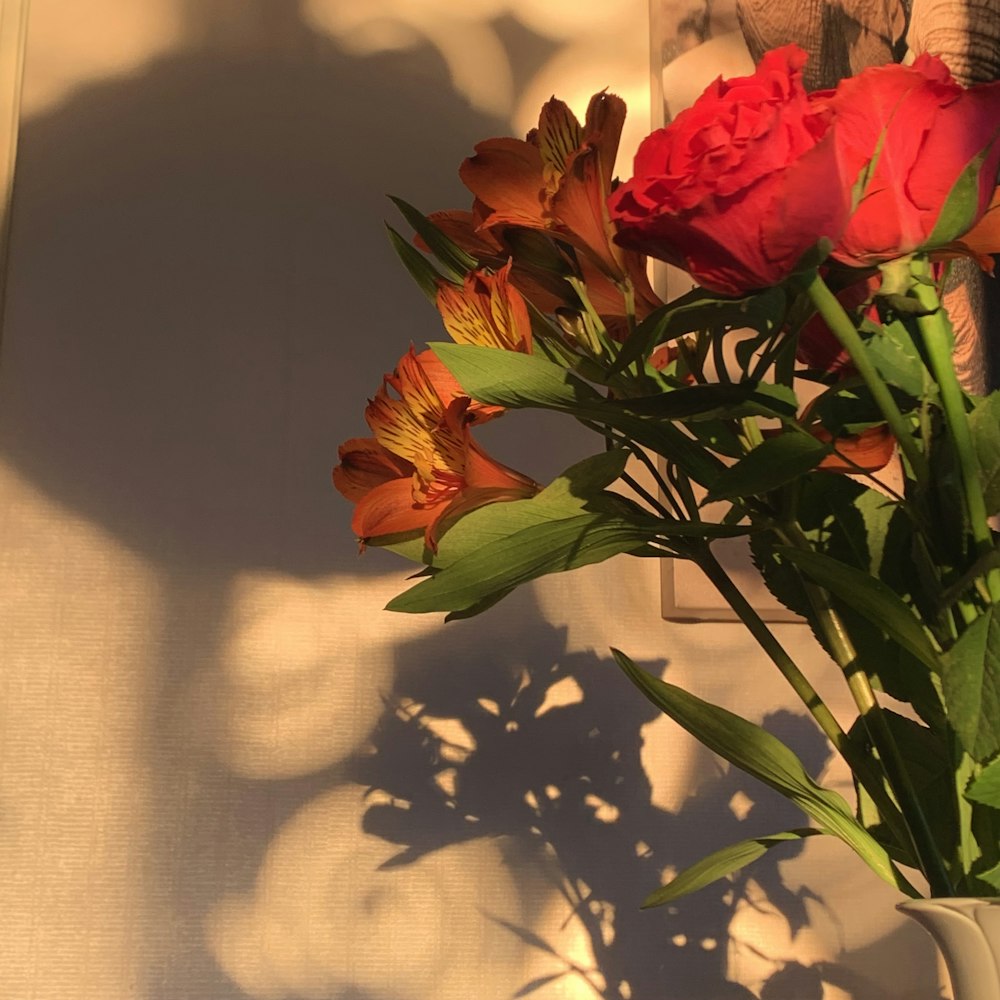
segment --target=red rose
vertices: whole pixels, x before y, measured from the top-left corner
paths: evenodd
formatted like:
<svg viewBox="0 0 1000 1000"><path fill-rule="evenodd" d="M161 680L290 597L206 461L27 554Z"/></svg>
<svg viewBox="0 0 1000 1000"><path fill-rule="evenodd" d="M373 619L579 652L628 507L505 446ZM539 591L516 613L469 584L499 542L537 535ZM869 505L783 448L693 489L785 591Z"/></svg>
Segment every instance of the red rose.
<svg viewBox="0 0 1000 1000"><path fill-rule="evenodd" d="M795 357L808 368L833 375L847 375L856 372L847 352L821 315L817 312L800 328ZM866 313L868 319L878 322L878 314L871 302L881 285L881 274L877 271L863 273L859 279L844 287L835 290L836 297L846 311L854 314L865 302L869 303ZM828 280L825 268L820 268L820 275Z"/></svg>
<svg viewBox="0 0 1000 1000"><path fill-rule="evenodd" d="M1000 156L1000 82L962 89L939 58L923 54L911 66L891 65L870 68L840 83L830 103L835 117L834 132L845 178L855 179L872 157L881 138L881 148L859 204L832 255L851 265L871 265L916 251L938 248L969 231L987 210L996 185ZM965 204L942 220L940 215L951 190L967 166L984 153L978 176Z"/></svg>
<svg viewBox="0 0 1000 1000"><path fill-rule="evenodd" d="M850 182L842 182L832 138L828 133L831 116L826 100L808 95L801 81L806 52L793 45L767 52L752 76L715 81L692 106L642 142L635 158L633 178L619 186L609 200L610 213L618 228L617 243L682 267L707 288L730 295L776 284L793 272L802 255L824 237L837 241L847 219Z"/></svg>

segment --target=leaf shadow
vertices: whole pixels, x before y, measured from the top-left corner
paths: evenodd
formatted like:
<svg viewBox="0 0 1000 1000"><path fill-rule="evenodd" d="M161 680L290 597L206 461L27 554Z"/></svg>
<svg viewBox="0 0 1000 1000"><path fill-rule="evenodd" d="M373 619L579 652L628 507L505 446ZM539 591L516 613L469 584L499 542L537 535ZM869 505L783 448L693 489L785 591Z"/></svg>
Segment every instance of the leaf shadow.
<svg viewBox="0 0 1000 1000"><path fill-rule="evenodd" d="M567 648L567 629L529 618L513 637L485 643L471 621L449 626L446 646L439 635L400 649L396 678L368 751L354 760L350 776L368 787L371 799L363 820L364 831L400 846L388 864L403 867L431 852L477 837L497 838L522 894L523 913L539 916L539 879L547 884L546 900L563 898L567 922L576 921L585 937L591 968L563 955L543 924L505 925L531 948L549 954L551 968L525 982L517 995L526 996L570 975L584 978L598 996L614 1000L649 997L718 1000L753 996L745 987L726 980L728 930L737 909L762 897L786 920L792 938L809 923L808 903L823 903L812 892L784 885L778 864L802 849L795 842L772 851L748 870L666 907L642 912L639 904L661 881L665 870L680 870L713 850L750 836L802 825L802 815L784 799L734 768L699 776L699 788L673 812L659 804L643 758L644 728L658 718L658 711L627 683L611 658ZM806 718L777 711L763 721L766 727L795 748L812 774L821 770L830 752ZM792 975L782 967L772 995ZM645 662L644 669L662 672L663 662Z"/></svg>

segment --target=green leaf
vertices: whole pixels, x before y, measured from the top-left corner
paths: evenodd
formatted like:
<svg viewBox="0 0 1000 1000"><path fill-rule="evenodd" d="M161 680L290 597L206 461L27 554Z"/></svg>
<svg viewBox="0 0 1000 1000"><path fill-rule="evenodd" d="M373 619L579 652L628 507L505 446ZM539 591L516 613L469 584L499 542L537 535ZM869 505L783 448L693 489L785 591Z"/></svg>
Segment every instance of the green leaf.
<svg viewBox="0 0 1000 1000"><path fill-rule="evenodd" d="M668 423L628 412L605 400L598 391L576 375L538 355L528 355L481 346L434 342L430 346L471 397L479 401L512 408L536 407L569 413L580 419L605 424L623 432L633 441L678 464L696 482L707 486L725 467L722 462L677 428Z"/></svg>
<svg viewBox="0 0 1000 1000"><path fill-rule="evenodd" d="M797 400L793 391L788 387L748 381L740 383L716 383L679 388L652 396L618 399L609 404L637 414L652 415L666 419L677 420L693 417L707 418L721 416L732 418L754 415L792 417L797 411Z"/></svg>
<svg viewBox="0 0 1000 1000"><path fill-rule="evenodd" d="M933 671L940 671L940 661L927 634L914 614L892 589L868 573L817 552L778 545L774 552L792 563L809 577L863 617L873 623Z"/></svg>
<svg viewBox="0 0 1000 1000"><path fill-rule="evenodd" d="M655 527L636 525L614 514L585 512L574 517L545 521L483 545L392 600L387 606L388 610L410 613L465 611L499 591L506 591L544 575L574 569L642 548L659 533Z"/></svg>
<svg viewBox="0 0 1000 1000"><path fill-rule="evenodd" d="M787 842L801 840L806 837L823 833L818 829L804 828L741 841L714 852L678 874L668 883L650 894L642 904L642 908L649 908L665 904L698 890L748 865L766 853L771 848Z"/></svg>
<svg viewBox="0 0 1000 1000"><path fill-rule="evenodd" d="M988 763L965 791L965 798L989 806L995 809L1000 809L1000 757Z"/></svg>
<svg viewBox="0 0 1000 1000"><path fill-rule="evenodd" d="M876 424L884 423L884 419L867 388L855 378L847 376L825 390L813 402L809 413L819 418L823 426L833 435L856 434ZM890 386L890 390L902 411L911 412L915 405L914 400Z"/></svg>
<svg viewBox="0 0 1000 1000"><path fill-rule="evenodd" d="M934 249L952 241L966 232L972 227L977 213L980 194L980 174L994 144L1000 136L999 126L988 144L970 160L954 183L946 199L933 230L927 240L918 250Z"/></svg>
<svg viewBox="0 0 1000 1000"><path fill-rule="evenodd" d="M431 302L436 304L438 283L441 279L441 275L416 248L391 227L387 226L390 241L397 254L405 267L425 295Z"/></svg>
<svg viewBox="0 0 1000 1000"><path fill-rule="evenodd" d="M478 266L478 262L456 244L425 216L411 205L399 198L390 195L390 199L440 262L449 278L460 282L467 273Z"/></svg>
<svg viewBox="0 0 1000 1000"><path fill-rule="evenodd" d="M634 439L641 444L645 443L670 463L676 464L690 479L708 489L727 468L721 460L707 450L697 441L672 424L666 423L656 427L655 432L648 435L646 441L631 432Z"/></svg>
<svg viewBox="0 0 1000 1000"><path fill-rule="evenodd" d="M430 347L457 379L465 392L480 402L512 408L537 407L569 411L588 404L600 404L604 399L597 390L571 372L541 357L476 345L447 343L431 343Z"/></svg>
<svg viewBox="0 0 1000 1000"><path fill-rule="evenodd" d="M447 566L492 540L504 537L524 528L548 520L574 516L582 512L588 504L596 502L605 488L620 477L630 454L623 449L610 449L576 463L565 471L533 498L489 504L466 513L445 531L436 552L431 552L425 545L423 530L377 539L370 544L386 548L406 558L438 568Z"/></svg>
<svg viewBox="0 0 1000 1000"><path fill-rule="evenodd" d="M942 684L947 715L963 747L976 762L980 762L1000 751L1000 621L997 614L997 606L993 606L970 625L943 657Z"/></svg>
<svg viewBox="0 0 1000 1000"><path fill-rule="evenodd" d="M618 479L624 470L629 456L625 449L611 449L582 460L569 467L533 498L493 504L470 512L461 518L444 533L436 553L424 550L421 559L436 568L444 568L477 551L487 544L510 536L523 529L550 521L574 517L591 507L605 507L610 500L602 491Z"/></svg>
<svg viewBox="0 0 1000 1000"><path fill-rule="evenodd" d="M881 332L865 340L865 347L876 369L886 383L917 399L923 395L926 375L925 366L904 323L899 320L884 324Z"/></svg>
<svg viewBox="0 0 1000 1000"><path fill-rule="evenodd" d="M773 287L749 296L736 299L720 297L700 288L694 289L653 312L640 323L625 343L613 367L613 372L623 371L636 360L648 358L655 346L695 331L708 330L720 333L726 330L749 328L770 334L781 325L785 310L785 293L781 287Z"/></svg>
<svg viewBox="0 0 1000 1000"><path fill-rule="evenodd" d="M789 483L817 466L829 452L829 447L808 434L792 431L765 440L717 477L706 497L706 502L763 494Z"/></svg>
<svg viewBox="0 0 1000 1000"><path fill-rule="evenodd" d="M935 843L943 856L951 857L955 849L958 821L955 810L954 775L950 766L950 756L947 743L940 730L935 730L890 710L883 709L883 718L888 727L914 791L925 815ZM870 745L868 730L864 718L859 718L849 730L849 738L864 754ZM894 857L913 867L918 867L912 857L912 845L908 842L891 846ZM880 837L887 835L888 831L883 826L879 832ZM887 783L883 786L891 798L891 791Z"/></svg>
<svg viewBox="0 0 1000 1000"><path fill-rule="evenodd" d="M895 887L911 891L894 867L887 853L853 816L845 800L833 791L821 787L809 776L798 757L776 737L762 728L726 710L705 701L640 669L623 653L612 648L612 653L620 667L646 697L705 746L734 765L785 796L817 823L821 831L836 836L849 846L881 877Z"/></svg>
<svg viewBox="0 0 1000 1000"><path fill-rule="evenodd" d="M980 478L988 514L992 515L1000 512L1000 390L978 401L969 419L970 430L978 462Z"/></svg>
<svg viewBox="0 0 1000 1000"><path fill-rule="evenodd" d="M991 886L1000 896L1000 862L989 869L982 871L976 873L976 877L981 881Z"/></svg>
<svg viewBox="0 0 1000 1000"><path fill-rule="evenodd" d="M625 470L630 454L626 449L612 448L577 462L562 473L529 502L537 507L543 505L552 509L558 505L568 512L582 509L583 503L595 497L603 490L618 480Z"/></svg>

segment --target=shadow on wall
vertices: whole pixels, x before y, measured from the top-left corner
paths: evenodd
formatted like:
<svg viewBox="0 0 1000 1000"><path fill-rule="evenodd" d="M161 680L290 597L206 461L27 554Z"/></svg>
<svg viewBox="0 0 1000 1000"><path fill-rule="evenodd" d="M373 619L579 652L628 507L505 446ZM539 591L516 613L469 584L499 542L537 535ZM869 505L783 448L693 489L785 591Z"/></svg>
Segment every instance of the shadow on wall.
<svg viewBox="0 0 1000 1000"><path fill-rule="evenodd" d="M157 559L236 569L252 564L309 576L345 566L362 574L379 566L378 558L356 561L342 502L330 491L329 474L340 440L364 432L363 403L408 344L440 337L440 321L397 264L382 227L391 191L429 209L468 204L456 168L478 138L507 131L505 124L473 114L450 90L444 68L430 49L352 60L299 24L297 42L272 53L208 48L160 61L130 80L86 87L55 112L25 124L21 141L12 268L12 300L5 351L3 451L49 493L112 531L134 550Z"/></svg>
<svg viewBox="0 0 1000 1000"><path fill-rule="evenodd" d="M625 683L612 659L566 650L566 631L540 622L527 629L529 639L483 645L474 628L450 631L446 653L437 639L419 640L401 649L395 686L373 738L373 752L359 759L353 773L372 793L363 829L397 846L385 870L417 863L429 853L475 838L500 838L507 865L516 871L524 924L496 921L542 956L539 974L519 985L523 995L557 982L588 984L566 995L677 1000L735 1000L757 995L727 978L734 964L730 934L736 920L748 910L770 915L793 943L824 904L804 887L793 891L784 886L778 865L801 850L799 844L772 851L746 871L668 906L646 913L638 905L669 871L679 871L713 851L762 832L806 825L804 817L789 802L739 771L718 765L675 813L655 805L642 758L643 728L660 714ZM836 962L801 963L776 956L782 945L757 939L759 966L771 969L755 986L766 1000L822 1000L825 983L858 1000L882 1000L881 989ZM765 727L795 749L810 773L821 773L830 753L826 743L807 719L781 710L763 719ZM571 925L578 949L569 953L557 935ZM491 898L484 892L479 905L489 914ZM646 663L643 667L659 674L663 664Z"/></svg>
<svg viewBox="0 0 1000 1000"><path fill-rule="evenodd" d="M301 582L339 574L360 592L387 564L376 552L359 562L347 524L348 510L328 484L338 442L363 432L362 402L408 344L440 337L439 321L399 267L380 227L391 191L428 210L466 205L468 198L452 170L480 138L509 131L504 123L476 114L452 92L443 63L430 48L354 59L305 27L291 2L268 5L283 43L271 49L228 48L208 32L199 47L152 63L132 78L87 86L22 129L0 415L0 442L6 459L44 492L97 524L157 569L162 595L147 752L154 796L150 864L158 938L147 1000L225 1000L245 996L217 967L204 942L204 925L220 897L251 892L268 851L285 825L324 795L365 781L415 805L407 816L383 801L367 811L368 840L397 840L409 859L482 833L504 837L512 872L533 874L540 894L520 901L521 918L529 927L555 861L561 885L570 885L587 940L610 984L629 980L635 1000L661 995L665 975L681 995L721 998L725 931L744 886L738 882L732 900L713 890L666 915L638 914L634 907L667 865L684 865L703 850L732 840L746 821L724 808L739 791L758 801L737 775L721 776L676 816L652 806L638 754L648 710L608 663L589 654L567 653L562 632L540 618L527 596L499 610L488 646L478 625L449 629L447 640L419 640L400 651L391 704L375 734L376 753L351 772L337 766L278 782L234 777L183 716L193 677L219 669L239 575L270 570ZM542 479L568 463L583 445L565 426L533 421L530 439L511 427L495 451L504 460ZM440 733L426 730L427 715L455 721L476 740L474 752L449 762ZM802 919L804 899L783 892L773 863L753 873L792 923ZM359 642L326 666L365 678L367 649ZM337 1000L395 1000L342 984L327 990ZM508 25L525 58L545 45ZM578 700L539 711L559 683ZM692 845L689 825L718 839ZM368 940L366 962L380 961L378 940ZM783 823L780 803L767 802L777 830ZM676 945L677 934L718 947Z"/></svg>

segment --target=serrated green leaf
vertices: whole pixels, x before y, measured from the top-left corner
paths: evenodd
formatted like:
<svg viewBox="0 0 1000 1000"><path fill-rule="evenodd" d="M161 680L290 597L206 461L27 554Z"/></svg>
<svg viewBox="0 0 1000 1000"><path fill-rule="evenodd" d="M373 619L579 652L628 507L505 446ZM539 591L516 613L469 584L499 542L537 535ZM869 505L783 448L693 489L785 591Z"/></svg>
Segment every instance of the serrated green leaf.
<svg viewBox="0 0 1000 1000"><path fill-rule="evenodd" d="M651 893L642 904L642 908L649 908L665 904L698 890L741 869L761 857L771 848L790 841L801 840L809 836L823 834L821 830L805 828L740 841L714 852L678 874L670 882Z"/></svg>
<svg viewBox="0 0 1000 1000"><path fill-rule="evenodd" d="M467 273L477 267L478 262L450 239L420 211L398 197L390 196L391 200L414 230L420 236L443 267L448 277L460 282Z"/></svg>
<svg viewBox="0 0 1000 1000"><path fill-rule="evenodd" d="M897 320L884 325L881 332L865 340L865 347L877 371L886 382L915 398L920 398L924 391L926 368L903 322Z"/></svg>
<svg viewBox="0 0 1000 1000"><path fill-rule="evenodd" d="M706 497L706 502L757 495L768 492L796 479L817 466L829 452L829 447L806 433L787 432L764 441L717 477Z"/></svg>
<svg viewBox="0 0 1000 1000"><path fill-rule="evenodd" d="M436 305L438 283L442 276L416 248L391 227L387 225L387 229L391 243L401 261L414 280L429 300Z"/></svg>
<svg viewBox="0 0 1000 1000"><path fill-rule="evenodd" d="M976 878L981 881L989 885L1000 894L1000 862L989 869L976 873Z"/></svg>
<svg viewBox="0 0 1000 1000"><path fill-rule="evenodd" d="M1000 512L1000 390L978 401L968 420L978 461L979 474L988 514L992 515Z"/></svg>
<svg viewBox="0 0 1000 1000"><path fill-rule="evenodd" d="M991 807L995 809L1000 809L1000 757L986 765L978 776L965 791L965 797L971 800Z"/></svg>
<svg viewBox="0 0 1000 1000"><path fill-rule="evenodd" d="M640 669L623 652L611 649L616 662L646 697L705 746L734 765L785 796L817 823L821 831L836 836L853 849L871 869L890 884L909 893L913 890L895 869L886 851L854 817L845 800L835 792L821 787L809 776L798 757L773 734L733 713L705 701Z"/></svg>
<svg viewBox="0 0 1000 1000"><path fill-rule="evenodd" d="M934 841L943 856L950 857L955 849L958 826L954 802L954 775L951 769L948 747L940 732L890 710L883 709L882 713L911 784L932 832ZM849 730L849 739L860 748L869 747L869 735L865 720L860 717ZM912 867L918 867L912 856L912 846L908 839L904 843L892 844L890 848L894 857ZM891 799L892 793L887 781L883 787ZM885 816L878 816L880 822Z"/></svg>
<svg viewBox="0 0 1000 1000"><path fill-rule="evenodd" d="M997 606L993 606L970 625L943 658L942 684L947 715L964 749L978 763L1000 751L1000 621L997 614Z"/></svg>
<svg viewBox="0 0 1000 1000"><path fill-rule="evenodd" d="M863 571L817 552L778 545L775 549L776 554L792 563L809 577L863 617L874 624L933 671L940 671L940 661L927 634L914 614L895 592L879 580Z"/></svg>

